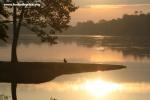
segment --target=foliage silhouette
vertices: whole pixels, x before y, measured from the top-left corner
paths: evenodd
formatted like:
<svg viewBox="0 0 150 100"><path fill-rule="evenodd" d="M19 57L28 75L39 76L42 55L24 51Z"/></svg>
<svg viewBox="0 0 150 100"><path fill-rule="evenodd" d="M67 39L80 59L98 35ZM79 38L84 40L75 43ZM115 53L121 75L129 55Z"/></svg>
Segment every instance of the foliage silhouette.
<svg viewBox="0 0 150 100"><path fill-rule="evenodd" d="M9 22L13 22L13 38L11 54L11 62L14 63L18 63L17 54L17 46L20 30L22 25L23 25L30 28L33 32L35 29L35 27L38 28L39 32L38 31L38 36L42 38L40 39L45 42L51 42L56 43L54 42L53 42L56 38L51 37L50 34L54 34L56 30L57 31L61 31L60 32L68 27L68 24L70 20L70 13L76 10L77 8L72 2L72 0L41 0L40 5L42 6L38 7L31 7L25 8L25 6L18 7L14 6L12 7L8 7L4 8L4 4L3 6L1 1L0 6L0 15L4 16L5 17L12 17L13 19L13 21L8 21ZM0 24L0 39L1 39L5 41L8 36L6 35L7 25L5 24L6 20L3 20L3 18ZM11 82L12 98L14 100L17 100L16 91L17 85L17 81L16 83L15 80ZM50 26L51 27L49 33L43 32L43 29L48 26ZM12 0L12 3L18 3L18 0ZM23 0L24 3L29 2L27 1L32 2L29 0ZM11 8L13 9L12 13L10 9ZM10 13L7 15L6 11ZM37 33L37 29L35 32ZM6 1L5 2L6 4Z"/></svg>
<svg viewBox="0 0 150 100"><path fill-rule="evenodd" d="M81 22L77 23L77 25L73 27L72 27L68 30L63 32L64 34L68 34L70 33L74 34L91 35L100 35L117 36L140 36L138 37L145 36L150 36L150 27L149 29L150 23L150 13L147 13L145 14L140 11L139 13L137 12L136 14L132 15L125 14L122 18L115 19L109 20L101 20L97 23L91 22L93 21Z"/></svg>
<svg viewBox="0 0 150 100"><path fill-rule="evenodd" d="M8 13L3 7L2 3L0 2L0 39L1 39L6 42L8 37L7 33L8 27L6 24L1 21L2 18L8 18Z"/></svg>

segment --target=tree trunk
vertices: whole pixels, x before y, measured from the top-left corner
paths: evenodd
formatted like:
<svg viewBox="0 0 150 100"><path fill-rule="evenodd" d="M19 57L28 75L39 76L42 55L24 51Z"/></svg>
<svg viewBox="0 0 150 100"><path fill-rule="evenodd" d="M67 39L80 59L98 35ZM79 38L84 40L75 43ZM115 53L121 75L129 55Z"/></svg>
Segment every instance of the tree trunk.
<svg viewBox="0 0 150 100"><path fill-rule="evenodd" d="M11 56L11 62L13 63L17 63L18 62L17 55L17 47L18 35L16 31L17 27L16 29L16 22L13 26L15 26L14 28L13 37L12 45Z"/></svg>
<svg viewBox="0 0 150 100"><path fill-rule="evenodd" d="M18 39L16 30L17 28L16 29L17 25L16 14L16 8L14 5L13 10L13 39L12 44L11 57L11 63L17 63L18 62L17 57L17 49L16 51L17 47L17 43ZM12 100L17 100L16 90L17 88L17 84L14 79L11 84L11 90L12 96ZM16 3L16 0L14 0L14 3Z"/></svg>
<svg viewBox="0 0 150 100"><path fill-rule="evenodd" d="M12 43L11 58L11 63L18 63L17 52L17 47L19 35L20 30L21 26L21 23L23 19L23 15L24 13L25 7L22 7L22 10L19 18L19 22L17 26L16 13L16 8L14 5L13 14L13 39ZM17 88L17 82L14 81L16 80L12 81L11 85L12 99L13 100L17 100L16 90ZM13 73L16 74L18 73Z"/></svg>
<svg viewBox="0 0 150 100"><path fill-rule="evenodd" d="M17 83L16 82L12 82L11 85L11 90L12 96L12 100L17 100L16 90L17 88Z"/></svg>
<svg viewBox="0 0 150 100"><path fill-rule="evenodd" d="M16 8L14 5L13 10L13 39L12 44L11 57L11 62L13 63L17 63L18 62L17 57L17 49L16 51L17 47L17 43L18 39L17 35L17 31L16 28L17 30L17 25L16 12ZM14 0L13 3L16 3L16 0Z"/></svg>

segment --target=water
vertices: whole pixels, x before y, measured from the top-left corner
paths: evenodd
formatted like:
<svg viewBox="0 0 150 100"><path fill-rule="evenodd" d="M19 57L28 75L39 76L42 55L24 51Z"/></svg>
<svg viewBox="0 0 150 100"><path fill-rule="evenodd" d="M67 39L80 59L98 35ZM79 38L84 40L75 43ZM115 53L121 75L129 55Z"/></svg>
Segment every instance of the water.
<svg viewBox="0 0 150 100"><path fill-rule="evenodd" d="M22 84L18 85L18 92L17 90L19 100L50 100L51 97L56 98L59 100L121 100L150 100L150 66L149 68L150 62L150 39L147 37L114 37L106 36L108 37L102 36L64 36L60 35L62 36L58 36L58 45L50 45L45 43L39 44L39 42L36 38L30 39L23 38L24 43L20 42L18 49L18 53L19 61L54 61L63 62L64 57L69 62L97 63L118 64L122 64L127 66L127 69L113 71L85 73L69 75L65 75L58 77L52 81L46 83L34 85L33 84L25 85ZM0 60L10 60L10 52L11 48L9 44L8 45L0 47ZM10 84L0 83L0 94L11 96L10 91ZM11 97L8 98L11 100ZM32 44L30 41L32 40Z"/></svg>

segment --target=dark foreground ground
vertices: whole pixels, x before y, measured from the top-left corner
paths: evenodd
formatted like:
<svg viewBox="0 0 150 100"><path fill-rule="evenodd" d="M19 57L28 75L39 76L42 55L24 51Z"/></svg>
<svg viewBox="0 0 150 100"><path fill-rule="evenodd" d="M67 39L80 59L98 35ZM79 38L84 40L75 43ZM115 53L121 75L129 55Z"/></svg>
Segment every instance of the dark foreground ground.
<svg viewBox="0 0 150 100"><path fill-rule="evenodd" d="M0 82L7 82L5 83L15 82L19 83L30 84L35 83L35 84L49 81L57 77L58 76L65 74L71 74L87 72L104 71L112 70L116 70L125 68L127 67L122 65L118 65L100 64L96 64L78 63L69 63L51 62L20 62L16 63L6 62L0 62Z"/></svg>

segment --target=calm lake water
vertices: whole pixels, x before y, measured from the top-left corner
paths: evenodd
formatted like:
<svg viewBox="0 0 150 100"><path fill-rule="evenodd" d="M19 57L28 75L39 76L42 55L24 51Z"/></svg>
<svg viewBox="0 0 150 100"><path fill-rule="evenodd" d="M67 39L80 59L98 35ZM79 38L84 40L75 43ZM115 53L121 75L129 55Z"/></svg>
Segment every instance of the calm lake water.
<svg viewBox="0 0 150 100"><path fill-rule="evenodd" d="M149 100L150 98L150 77L149 79L150 73L150 41L149 37L127 37L93 36L80 36L76 35L72 36L66 36L60 35L62 36L58 36L58 44L54 45L50 45L45 43L41 43L35 38L21 38L25 43L20 42L18 49L18 55L19 61L41 61L45 62L50 61L63 62L64 57L69 62L95 63L118 64L122 64L127 66L127 69L112 71L99 72L85 73L69 75L65 75L58 77L52 81L46 83L34 85L33 84L25 85L22 84L18 85L17 93L18 95L18 100L50 100L51 97L55 98L59 100ZM11 48L9 44L0 46L0 60L10 60L10 50ZM10 84L0 83L0 94L5 94L3 95L11 96L10 91ZM11 100L11 97L8 99Z"/></svg>

